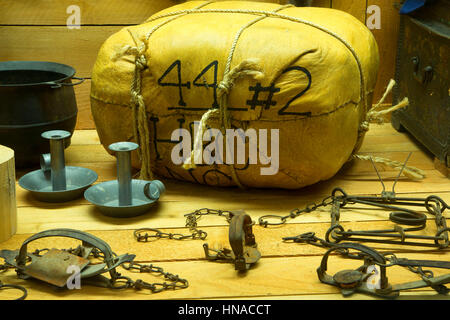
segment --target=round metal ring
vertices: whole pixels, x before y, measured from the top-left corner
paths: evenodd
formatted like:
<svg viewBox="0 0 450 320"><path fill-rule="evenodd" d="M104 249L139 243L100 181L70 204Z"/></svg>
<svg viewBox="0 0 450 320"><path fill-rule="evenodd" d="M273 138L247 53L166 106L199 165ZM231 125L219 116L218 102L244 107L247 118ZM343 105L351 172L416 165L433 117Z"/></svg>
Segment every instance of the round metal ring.
<svg viewBox="0 0 450 320"><path fill-rule="evenodd" d="M27 290L23 287L19 285L5 284L4 284L0 282L0 289L4 288L7 289L14 289L19 290L23 292L23 295L17 299L14 300L24 300L27 296Z"/></svg>
<svg viewBox="0 0 450 320"><path fill-rule="evenodd" d="M426 225L427 217L426 215L422 213L402 212L391 212L389 217L391 221L396 223L398 224L414 226L419 226Z"/></svg>
<svg viewBox="0 0 450 320"><path fill-rule="evenodd" d="M119 276L114 279L114 281L111 280L111 284L110 288L112 289L116 289L121 290L119 289L124 289L128 288L132 286L133 282L131 279L131 278L124 276ZM115 285L121 280L125 280L127 281L123 284L118 286Z"/></svg>
<svg viewBox="0 0 450 320"><path fill-rule="evenodd" d="M450 240L447 236L447 239L437 239L435 240L435 244L439 246L439 248L443 249L448 247L450 244ZM436 233L436 237L440 237L444 232L450 232L450 228L449 227L441 230ZM445 240L445 243L443 244L439 243L440 240Z"/></svg>
<svg viewBox="0 0 450 320"><path fill-rule="evenodd" d="M435 213L432 209L432 204L431 206L430 202L433 202L437 204L440 204L441 213L442 213L449 207L442 198L441 198L437 196L429 196L425 201L425 206L429 213L433 215L435 215Z"/></svg>
<svg viewBox="0 0 450 320"><path fill-rule="evenodd" d="M343 232L345 231L343 227L340 225L336 225L331 227L330 227L326 233L325 238L327 242L332 243L338 243L344 239L344 237L343 237L340 239L332 235L333 231L334 233L336 229L339 229L339 231ZM330 235L336 241L330 241Z"/></svg>
<svg viewBox="0 0 450 320"><path fill-rule="evenodd" d="M259 218L259 225L264 226L262 227L273 226L281 225L285 224L286 220L286 217L279 216L275 215L266 215ZM264 219L267 219L267 218L278 219L281 221L277 223L268 222L267 220L265 222Z"/></svg>

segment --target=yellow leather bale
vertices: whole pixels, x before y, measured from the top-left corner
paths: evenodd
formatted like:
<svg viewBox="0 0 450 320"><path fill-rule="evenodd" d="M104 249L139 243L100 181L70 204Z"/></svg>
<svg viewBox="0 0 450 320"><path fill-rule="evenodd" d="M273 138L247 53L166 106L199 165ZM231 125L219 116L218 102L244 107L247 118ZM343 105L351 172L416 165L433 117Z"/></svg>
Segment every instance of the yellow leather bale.
<svg viewBox="0 0 450 320"><path fill-rule="evenodd" d="M130 89L135 78L136 58L132 53L117 57L125 46L136 47L145 44L145 68L142 74L142 94L147 112L152 170L160 176L213 185L228 186L235 185L228 165L201 166L187 172L181 165L173 165L171 153L175 143L170 141L172 132L179 127L190 129L208 109L218 106L214 98L218 83L222 80L232 44L241 28L266 12L275 12L244 30L238 40L231 63L231 68L248 59L256 59L264 75L258 79L247 77L236 80L227 98L233 128L279 129L279 172L274 175L260 175L261 164L235 165L239 179L244 186L255 187L299 188L333 177L357 149L360 126L367 112L361 94L361 79L357 60L345 43L353 49L361 64L365 86L363 90L367 106L371 106L372 93L375 86L379 63L378 47L371 32L359 20L344 12L326 8L307 8L291 7L280 10L280 5L271 3L232 1L210 3L205 5L206 1L192 1L163 10L140 25L125 28L109 38L101 47L92 75L91 103L93 115L101 142L105 146L117 141L134 140ZM269 91L260 91L254 100L256 88L272 88L273 96L269 98ZM168 19L172 20L153 31L147 42L144 37L154 28ZM329 32L298 21L299 19L321 27ZM132 164L140 168L139 159L135 156ZM184 10L197 8L202 5L202 9L188 13ZM218 123L212 127L220 128Z"/></svg>

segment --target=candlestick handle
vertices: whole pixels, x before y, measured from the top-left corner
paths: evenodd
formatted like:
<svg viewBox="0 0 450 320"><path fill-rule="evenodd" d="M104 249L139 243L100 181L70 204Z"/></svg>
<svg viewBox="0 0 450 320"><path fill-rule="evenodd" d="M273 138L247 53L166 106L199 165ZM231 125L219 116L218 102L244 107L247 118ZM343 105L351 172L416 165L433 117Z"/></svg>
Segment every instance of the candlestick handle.
<svg viewBox="0 0 450 320"><path fill-rule="evenodd" d="M69 132L61 130L52 130L44 132L41 136L49 141L50 145L50 155L51 175L52 187L53 191L63 191L67 189L66 173L65 164L65 158L64 151L65 147L64 140L72 135ZM48 159L48 155L44 155L43 158Z"/></svg>
<svg viewBox="0 0 450 320"><path fill-rule="evenodd" d="M131 165L131 151L135 150L139 147L137 144L130 142L118 142L110 145L109 148L112 151L116 152L117 162L117 169L118 191L118 196L119 206L128 206L132 205L132 188Z"/></svg>

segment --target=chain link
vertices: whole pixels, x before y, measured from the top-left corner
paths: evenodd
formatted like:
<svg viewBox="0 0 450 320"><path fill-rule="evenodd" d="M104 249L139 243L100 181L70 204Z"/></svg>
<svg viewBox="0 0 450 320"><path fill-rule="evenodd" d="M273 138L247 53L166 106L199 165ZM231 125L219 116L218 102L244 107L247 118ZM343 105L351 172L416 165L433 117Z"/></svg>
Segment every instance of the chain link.
<svg viewBox="0 0 450 320"><path fill-rule="evenodd" d="M285 216L277 215L272 214L263 216L259 218L259 225L263 227L274 226L282 225L286 223L287 219L294 219L298 217L303 214L312 212L322 207L325 207L333 203L335 196L331 195L333 196L328 196L323 199L320 203L312 203L306 206L305 208L301 209L298 208L291 210L290 214ZM269 222L268 219L276 219L280 222Z"/></svg>
<svg viewBox="0 0 450 320"><path fill-rule="evenodd" d="M152 239L163 239L163 238L175 240L184 240L188 239L199 240L204 240L207 236L206 232L200 230L192 232L191 234L186 235L178 233L167 233L163 232L158 229L148 228L142 228L134 231L134 236L138 242L148 242Z"/></svg>
<svg viewBox="0 0 450 320"><path fill-rule="evenodd" d="M158 229L152 228L142 228L134 231L134 236L138 242L148 242L154 239L158 239L185 240L189 239L196 240L205 240L207 237L207 232L202 230L198 229L198 222L203 216L210 215L215 215L219 216L224 217L228 223L231 221L232 215L232 211L227 211L214 209L202 208L190 213L185 214L186 220L185 227L189 228L190 234L172 233L165 233Z"/></svg>
<svg viewBox="0 0 450 320"><path fill-rule="evenodd" d="M94 247L93 249L92 247L88 257L87 258L91 257L100 259L104 259L104 253L99 249ZM75 248L63 249L62 250L74 255L82 257L82 250L83 250L82 246L79 246ZM39 257L43 255L43 254L51 250L47 248L42 248L44 249L36 249L36 250L32 252L32 254ZM118 256L113 252L112 252L113 256ZM27 257L27 261L29 261L29 257Z"/></svg>
<svg viewBox="0 0 450 320"><path fill-rule="evenodd" d="M288 218L293 219L305 213L313 212L321 207L332 205L331 212L331 225L326 233L325 238L322 242L307 233L296 237L284 238L286 239L328 247L332 244L337 244L343 240L411 245L418 246L437 247L442 249L450 246L450 239L449 235L450 231L443 213L449 206L440 198L436 196L430 196L426 199L420 198L397 198L393 193L388 198L384 197L356 196L349 196L345 191L340 188L335 188L329 197L324 198L321 203L315 203L308 205L302 209L293 209L288 216L268 215L259 218L259 224L264 227L285 224ZM398 225L389 230L382 230L360 231L345 230L340 223L340 210L349 204L360 204L384 208L392 211L389 218L396 224L405 224L414 226L414 228L404 228ZM426 208L429 213L434 215L438 232L434 236L414 235L408 232L423 230L426 226L426 215L399 206L402 205L420 206ZM418 239L430 241L434 241L434 244L422 242L417 242L405 241L408 239ZM266 219L278 219L280 222L270 222ZM383 237L386 238L397 238L400 240L379 239ZM359 239L358 236L364 236Z"/></svg>
<svg viewBox="0 0 450 320"><path fill-rule="evenodd" d="M440 197L436 196L429 196L425 201L425 206L429 213L435 216L435 220L436 224L438 230L435 237L436 237L435 243L441 248L445 248L450 245L450 241L449 236L450 228L447 226L446 219L443 214L445 210L450 208Z"/></svg>
<svg viewBox="0 0 450 320"><path fill-rule="evenodd" d="M190 213L185 214L186 220L185 227L189 228L190 234L172 233L167 233L155 228L142 228L134 231L134 237L139 242L148 242L154 239L188 240L186 239L199 240L204 240L208 237L205 231L198 229L198 222L203 216L210 215L215 215L224 217L229 224L233 215L231 211L218 210L214 209L202 208ZM153 293L157 293L166 290L183 289L189 286L188 280L180 278L178 275L166 272L160 267L155 266L151 264L147 265L134 262L122 264L124 269L142 273L152 273L162 275L167 282L159 283L149 283L139 279L134 281L127 277L119 276L110 286L115 289L134 287L137 290L147 289ZM118 286L116 285L125 279L125 284ZM221 253L217 252L218 256Z"/></svg>
<svg viewBox="0 0 450 320"><path fill-rule="evenodd" d="M179 276L168 272L165 272L163 268L156 266L152 264L143 264L135 262L131 262L122 264L122 267L127 270L133 271L137 271L140 273L153 273L157 275L162 275L164 279L169 282L157 283L149 283L144 281L140 279L133 281L130 277L120 276L113 280L111 284L111 288L116 289L129 288L133 288L137 290L141 290L145 289L149 290L153 293L158 293L167 290L183 289L189 286L188 280L180 278ZM125 284L120 286L116 286L122 280L126 280Z"/></svg>
<svg viewBox="0 0 450 320"><path fill-rule="evenodd" d="M11 268L13 268L13 267L6 264L1 264L0 267L0 272L6 271L7 270Z"/></svg>

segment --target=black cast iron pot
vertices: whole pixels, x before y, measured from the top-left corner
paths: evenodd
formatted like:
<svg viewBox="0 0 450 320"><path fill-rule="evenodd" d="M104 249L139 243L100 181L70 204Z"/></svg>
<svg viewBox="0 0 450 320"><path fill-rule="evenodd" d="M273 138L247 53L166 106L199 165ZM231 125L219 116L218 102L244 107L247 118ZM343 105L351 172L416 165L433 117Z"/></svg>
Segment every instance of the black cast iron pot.
<svg viewBox="0 0 450 320"><path fill-rule="evenodd" d="M67 65L57 63L40 61L7 61L0 63L0 144L14 149L15 153L16 167L21 168L34 166L39 164L39 155L49 152L49 142L41 137L42 132L52 130L64 130L74 133L77 117L77 108L74 90L73 86L82 83L84 79L74 77L75 70ZM72 83L71 79L78 79L77 83ZM67 139L66 146L70 145L70 139Z"/></svg>

